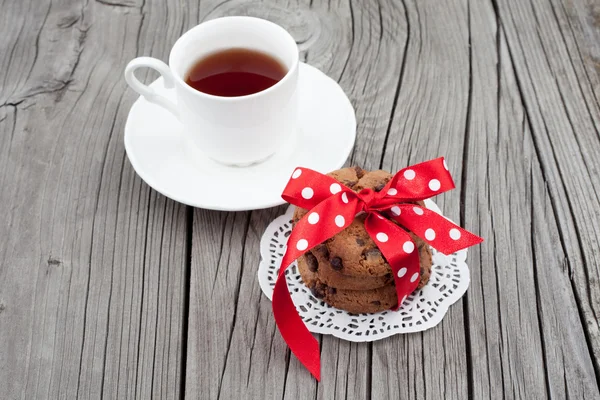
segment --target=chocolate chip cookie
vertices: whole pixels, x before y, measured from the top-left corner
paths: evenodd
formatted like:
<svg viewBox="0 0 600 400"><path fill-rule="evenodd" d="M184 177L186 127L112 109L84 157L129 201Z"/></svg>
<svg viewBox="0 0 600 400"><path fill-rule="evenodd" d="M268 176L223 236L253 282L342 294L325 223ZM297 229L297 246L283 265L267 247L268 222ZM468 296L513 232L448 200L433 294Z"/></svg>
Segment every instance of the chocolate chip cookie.
<svg viewBox="0 0 600 400"><path fill-rule="evenodd" d="M391 268L374 242L364 228L365 214L357 216L351 224L344 230L299 258L298 263L300 273L305 284L312 290L314 295L333 306L354 313L376 312L394 307L398 301ZM382 190L392 177L389 173L381 170L368 172L357 167L338 170L328 174L356 192L368 188L378 191ZM426 284L430 275L432 261L429 246L421 239L409 232L419 251L421 268L420 288ZM298 207L294 214L294 221L299 220L307 211ZM423 207L422 202L417 203Z"/></svg>

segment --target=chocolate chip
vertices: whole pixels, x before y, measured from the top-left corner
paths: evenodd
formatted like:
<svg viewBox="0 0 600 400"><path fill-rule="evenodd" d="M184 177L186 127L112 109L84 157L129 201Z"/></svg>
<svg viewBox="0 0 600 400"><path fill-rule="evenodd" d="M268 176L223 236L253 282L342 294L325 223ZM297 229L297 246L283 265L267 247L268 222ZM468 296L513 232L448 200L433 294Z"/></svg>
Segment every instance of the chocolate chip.
<svg viewBox="0 0 600 400"><path fill-rule="evenodd" d="M380 192L385 186L385 184L379 184L381 185L377 185L373 190L376 192Z"/></svg>
<svg viewBox="0 0 600 400"><path fill-rule="evenodd" d="M375 248L370 248L372 249L367 249L363 251L363 255L368 262L372 262L374 263L383 261L383 257L381 252L379 249Z"/></svg>
<svg viewBox="0 0 600 400"><path fill-rule="evenodd" d="M360 179L361 178L365 175L365 171L359 167L355 166L354 169L358 178Z"/></svg>
<svg viewBox="0 0 600 400"><path fill-rule="evenodd" d="M356 238L356 241L357 245L362 246L366 245L365 244L365 241L364 240L360 238Z"/></svg>
<svg viewBox="0 0 600 400"><path fill-rule="evenodd" d="M350 188L353 188L358 182L359 181L345 180L342 183L346 186Z"/></svg>
<svg viewBox="0 0 600 400"><path fill-rule="evenodd" d="M330 261L331 265L334 270L339 271L343 268L343 264L341 258L339 257L333 257Z"/></svg>
<svg viewBox="0 0 600 400"><path fill-rule="evenodd" d="M327 290L330 295L335 295L337 292L336 288L330 287L329 286Z"/></svg>
<svg viewBox="0 0 600 400"><path fill-rule="evenodd" d="M309 270L314 273L315 272L317 272L318 268L318 261L314 255L309 251L305 255L306 262Z"/></svg>
<svg viewBox="0 0 600 400"><path fill-rule="evenodd" d="M314 297L318 299L323 299L325 295L324 293L320 291L317 288L313 288L312 290L311 288L311 292Z"/></svg>
<svg viewBox="0 0 600 400"><path fill-rule="evenodd" d="M314 251L318 252L318 254L319 254L325 258L329 258L329 251L326 245L324 244L319 244L321 245L317 245L314 249Z"/></svg>
<svg viewBox="0 0 600 400"><path fill-rule="evenodd" d="M327 286L320 283L316 283L314 287L311 288L311 292L315 298L322 299L325 297L325 291L327 287Z"/></svg>
<svg viewBox="0 0 600 400"><path fill-rule="evenodd" d="M377 300L373 301L371 301L371 304L378 306L382 305L381 304L381 302Z"/></svg>
<svg viewBox="0 0 600 400"><path fill-rule="evenodd" d="M371 249L367 249L364 251L364 255L368 257L380 257L382 254L380 250L376 248L369 248Z"/></svg>
<svg viewBox="0 0 600 400"><path fill-rule="evenodd" d="M421 276L425 274L425 269L424 267L420 267L420 274Z"/></svg>

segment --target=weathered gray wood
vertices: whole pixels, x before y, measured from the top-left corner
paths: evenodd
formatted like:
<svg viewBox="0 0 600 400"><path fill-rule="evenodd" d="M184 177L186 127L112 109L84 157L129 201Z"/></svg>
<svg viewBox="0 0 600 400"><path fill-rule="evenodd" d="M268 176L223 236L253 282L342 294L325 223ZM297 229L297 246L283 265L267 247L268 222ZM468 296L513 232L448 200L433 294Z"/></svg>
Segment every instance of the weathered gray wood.
<svg viewBox="0 0 600 400"><path fill-rule="evenodd" d="M320 68L339 82L351 100L356 112L357 120L357 140L347 165L357 165L369 169L379 169L388 136L389 122L393 114L403 73L407 42L409 36L405 5L396 1L367 1L355 2L349 1L349 26L352 34L350 43L340 45L333 54L334 59L345 58L345 64L338 76L337 69L321 66L318 57L312 57L309 61ZM321 343L322 371L322 384L318 385L318 399L362 399L372 397L370 384L382 378L371 366L373 351L373 345L369 343L349 343L328 335L322 335ZM301 369L296 374L307 374Z"/></svg>
<svg viewBox="0 0 600 400"><path fill-rule="evenodd" d="M443 8L438 1L424 1L406 2L406 18L409 31L398 96L390 123L383 161L383 169L395 171L414 163L445 156L453 176L459 182L463 167L462 157L469 102L469 37L468 6L466 1L445 1ZM468 381L466 337L464 331L463 308L460 302L453 305L439 327L422 333L397 336L373 343L372 382L371 396L375 399L383 398L420 399L430 398L463 399L468 397ZM459 189L434 199L449 217L458 220L460 195Z"/></svg>
<svg viewBox="0 0 600 400"><path fill-rule="evenodd" d="M503 17L509 51L514 63L519 85L531 125L535 147L552 202L552 208L559 227L559 244L566 257L566 265L578 302L578 310L582 317L588 340L588 344L595 356L597 372L600 353L600 333L598 327L598 314L600 310L599 270L600 262L599 244L600 220L598 211L600 184L598 155L600 151L599 131L600 121L600 112L597 99L586 86L592 86L594 93L598 92L597 79L587 81L581 77L581 72L593 59L593 54L589 54L586 47L579 47L580 56L569 58L569 52L573 52L573 36L571 30L565 28L566 20L565 11L570 8L569 3L549 2L538 1L528 5L499 2L500 15ZM535 20L537 28L524 24L524 20ZM578 20L569 20L570 25Z"/></svg>
<svg viewBox="0 0 600 400"><path fill-rule="evenodd" d="M32 2L6 1L0 5L0 303L0 382L3 398L244 398L599 398L600 220L600 76L600 34L597 4L591 0L393 1L311 0L290 2L117 0ZM340 82L357 110L358 139L348 164L395 170L415 161L446 155L458 189L436 199L448 215L487 239L469 252L472 285L464 300L453 306L439 327L423 333L393 337L373 344L356 344L321 335L323 382L317 383L289 352L275 326L269 301L262 295L256 277L260 237L266 225L286 207L243 213L224 213L187 209L150 190L135 174L125 156L121 137L128 109L136 97L122 81L124 63L140 54L164 59L180 34L204 19L240 14L267 18L288 28L299 43L303 58Z"/></svg>
<svg viewBox="0 0 600 400"><path fill-rule="evenodd" d="M250 393L249 397L267 398L366 398L369 391L370 369L367 362L370 352L370 344L352 344L330 337L322 337L323 368L321 377L328 385L318 385L293 356L287 365L289 353L273 323L270 302L262 296L255 277L259 259L258 248L260 237L269 221L284 211L252 211L248 228L248 217L219 217L235 221L218 246L220 251L209 250L213 245L207 239L215 236L223 222L214 213L196 210L193 240L190 316L190 332L188 352L186 393L190 395L199 393L198 389L208 389L208 397L233 398ZM391 2L365 2L357 5L347 2L315 3L281 7L274 2L248 8L227 3L218 7L210 16L239 14L248 14L270 19L288 28L298 41L304 59L321 69L340 82L351 98L359 120L357 144L352 155L352 163L364 165L368 168L379 168L388 121L392 111L401 69L401 60L406 38L402 4ZM219 292L208 289L214 276L226 289ZM217 319L217 326L211 328L201 325ZM213 329L221 333L218 339L214 338ZM201 9L212 7L203 3ZM207 369L207 364L219 366ZM239 376L249 376L246 381ZM241 244L246 245L243 253ZM229 245L233 237L236 241Z"/></svg>
<svg viewBox="0 0 600 400"><path fill-rule="evenodd" d="M536 142L536 128L531 125L528 105L520 91L518 67L511 56L502 27L494 24L478 27L489 34L476 36L472 42L472 51L488 52L487 56L473 59L473 98L467 148L468 166L464 182L465 209L478 208L489 212L474 214L465 212L465 224L477 227L488 240L488 245L474 249L470 254L481 261L479 269L473 269L473 282L468 296L473 395L477 397L512 398L595 398L600 396L593 368L569 275L559 233L561 229L555 218L556 213ZM493 8L472 7L472 21L480 21L476 14L494 15Z"/></svg>
<svg viewBox="0 0 600 400"><path fill-rule="evenodd" d="M0 159L0 309L0 385L3 399L134 397L178 398L181 384L183 317L185 293L186 208L162 197L140 181L126 159L121 139L127 112L135 97L123 82L122 69L126 62L138 53L137 44L149 43L156 34L167 34L159 27L145 37L138 34L144 17L137 4L126 7L87 2L65 0L53 2L7 1L1 6L0 137L2 144Z"/></svg>
<svg viewBox="0 0 600 400"><path fill-rule="evenodd" d="M440 6L439 2L407 2L390 6L387 13L368 5L351 8L355 39L349 43L348 61L340 80L357 109L359 138L350 162L376 169L382 161L385 169L395 170L409 163L446 154L459 189L437 200L449 216L490 238L481 250L475 248L470 259L474 276L474 286L464 303L454 305L438 328L424 333L391 338L368 347L339 341L330 337L322 337L324 383L317 386L317 397L427 398L506 397L539 398L550 394L559 397L598 396L598 389L577 310L575 293L561 267L561 255L549 251L554 235L537 235L513 225L525 221L537 232L543 220L552 227L553 213L523 205L507 195L533 199L548 205L549 195L534 183L540 168L525 176L515 169L530 165L532 154L522 151L522 141L514 141L514 132L529 138L532 134L523 116L519 88L512 74L513 62L506 54L502 61L502 83L496 65L502 41L497 34L495 5L456 1ZM216 311L202 310L202 315L230 315L224 330L231 330L224 361L220 351L202 360L218 360L223 383L217 392L223 399L243 393L280 397L279 391L265 393L264 381L272 382L273 375L245 382L236 377L256 366L247 360L250 353L255 360L256 347L248 348L248 341L261 337L260 328L254 329L250 322L271 311L268 304L248 308L258 289L256 284L240 291L237 299L221 294L219 299L227 302ZM361 26L362 17L375 15L390 16L395 30L380 30L385 45L388 39L398 47L391 58L380 63ZM285 369L285 397L313 397L315 385L293 357ZM250 233L246 219L240 219L231 234L246 244L242 266L228 270L241 274L241 283L253 278L247 267L258 263L247 251L258 245L259 234ZM335 68L328 68L331 59L340 60L348 50L342 45L329 50L320 60L319 42L296 33L306 48L306 59L338 79ZM188 384L200 375L210 385L220 371L212 371L212 379L197 371L204 365L196 360L203 349L190 338L190 347L198 350L188 353ZM514 183L490 178L488 152L499 152L494 169L507 169L518 178ZM346 388L365 372L359 365L373 363L365 379L368 393ZM192 262L192 274L210 275L215 269L206 271L207 256ZM492 138L512 139L515 161ZM263 229L272 217L271 212L252 212L251 221L258 219ZM211 234L200 231L200 239L194 234L193 247L204 249ZM280 339L271 326L260 341L275 343ZM489 253L496 243L509 244L510 253ZM488 188L493 184L506 188L498 193L493 188L482 192L473 188ZM555 346L576 357L569 359L553 351ZM269 346L267 364L278 362ZM280 9L267 15L280 23ZM356 82L363 82L366 93L356 92ZM364 59L377 60L377 65L365 68ZM198 326L196 318L191 304L191 326ZM547 276L539 267L542 259L548 266ZM485 217L502 221L498 228ZM571 379L563 387L559 377ZM212 338L206 336L201 343L206 346ZM472 201L461 209L459 201ZM191 395L200 384L187 391ZM559 296L551 290L560 287Z"/></svg>

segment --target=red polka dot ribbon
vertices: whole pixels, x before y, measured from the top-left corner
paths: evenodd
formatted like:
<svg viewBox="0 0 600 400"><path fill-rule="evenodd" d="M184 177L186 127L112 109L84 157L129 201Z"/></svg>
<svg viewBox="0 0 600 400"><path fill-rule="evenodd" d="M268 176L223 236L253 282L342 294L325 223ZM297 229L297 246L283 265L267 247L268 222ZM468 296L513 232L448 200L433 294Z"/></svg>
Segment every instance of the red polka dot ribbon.
<svg viewBox="0 0 600 400"><path fill-rule="evenodd" d="M348 227L359 212L366 212L365 228L388 262L393 272L399 307L418 284L420 276L420 267L418 249L408 233L401 226L409 230L442 253L450 254L481 242L483 239L461 228L437 213L411 203L432 197L455 187L443 157L406 168L398 172L380 192L366 189L356 193L333 178L306 168L296 168L282 195L283 199L294 205L309 210L295 226L290 235L274 289L272 307L277 326L291 350L316 379L320 380L320 358L318 342L307 329L297 312L290 295L284 273L293 261L306 252Z"/></svg>

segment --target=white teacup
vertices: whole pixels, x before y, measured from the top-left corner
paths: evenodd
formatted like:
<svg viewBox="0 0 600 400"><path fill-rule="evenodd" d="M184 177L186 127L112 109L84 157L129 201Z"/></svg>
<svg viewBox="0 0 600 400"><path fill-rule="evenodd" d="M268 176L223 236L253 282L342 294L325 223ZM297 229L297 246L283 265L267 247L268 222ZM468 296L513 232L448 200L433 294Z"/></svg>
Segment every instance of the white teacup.
<svg viewBox="0 0 600 400"><path fill-rule="evenodd" d="M142 56L133 60L125 68L125 79L130 86L147 100L165 108L176 116L183 125L185 134L195 146L211 158L224 164L243 166L263 161L273 154L290 138L297 126L297 90L299 54L295 40L285 29L269 21L250 17L225 17L205 22L191 29L178 39L171 50L168 65L157 59ZM280 61L288 73L276 84L262 91L245 96L233 97L221 97L200 92L185 83L185 76L197 61L213 53L230 48L245 48L263 52ZM134 75L135 70L141 67L148 67L156 70L163 76L165 88L175 88L177 104L158 94L150 87L141 83Z"/></svg>

